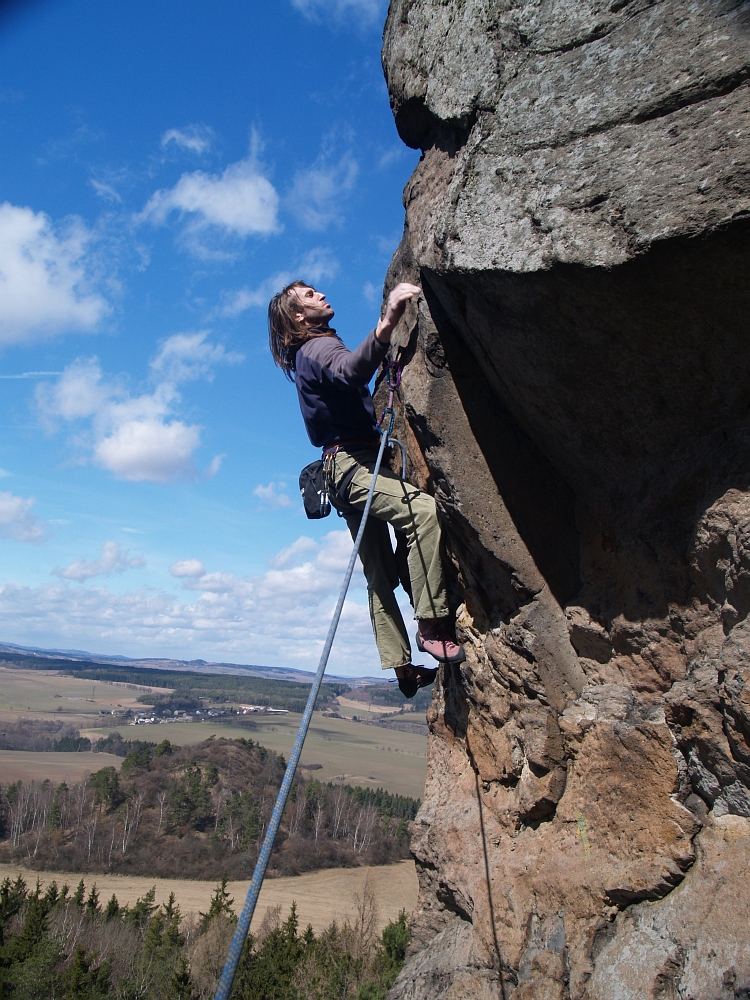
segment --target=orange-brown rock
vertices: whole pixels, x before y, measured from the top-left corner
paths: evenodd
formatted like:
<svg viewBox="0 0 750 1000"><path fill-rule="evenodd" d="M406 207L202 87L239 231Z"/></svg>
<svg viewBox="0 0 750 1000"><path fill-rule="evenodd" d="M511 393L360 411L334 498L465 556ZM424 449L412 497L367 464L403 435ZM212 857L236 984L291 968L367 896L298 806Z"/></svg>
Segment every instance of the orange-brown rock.
<svg viewBox="0 0 750 1000"><path fill-rule="evenodd" d="M423 155L405 191L406 226L387 281L417 280L425 292L396 333L405 358L397 435L408 447L412 476L436 497L444 522L452 601L467 662L441 670L430 712L428 780L412 839L421 888L410 955L391 1000L454 1000L514 996L515 1000L713 1000L750 997L748 846L750 835L750 195L750 9L738 0L502 0L392 0L384 36L384 65L398 132Z"/></svg>

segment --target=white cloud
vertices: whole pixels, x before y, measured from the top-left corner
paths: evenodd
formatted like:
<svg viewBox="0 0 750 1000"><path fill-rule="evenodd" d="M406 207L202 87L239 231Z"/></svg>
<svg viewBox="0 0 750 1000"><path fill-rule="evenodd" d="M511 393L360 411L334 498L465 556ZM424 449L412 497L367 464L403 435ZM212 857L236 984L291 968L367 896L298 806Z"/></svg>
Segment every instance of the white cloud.
<svg viewBox="0 0 750 1000"><path fill-rule="evenodd" d="M111 203L122 203L122 197L111 184L92 178L89 182L97 195L104 200Z"/></svg>
<svg viewBox="0 0 750 1000"><path fill-rule="evenodd" d="M46 214L6 203L0 204L0 345L21 343L74 331L92 332L111 310L103 297L92 289L90 269L91 261L89 244L92 236L80 221L74 220L56 231Z"/></svg>
<svg viewBox="0 0 750 1000"><path fill-rule="evenodd" d="M382 290L372 283L372 282L367 281L363 287L363 296L369 304L373 304L382 298Z"/></svg>
<svg viewBox="0 0 750 1000"><path fill-rule="evenodd" d="M183 149L199 154L207 152L211 146L214 136L213 132L209 127L198 124L191 124L182 129L169 129L162 135L161 146L165 149L171 142Z"/></svg>
<svg viewBox="0 0 750 1000"><path fill-rule="evenodd" d="M271 482L267 485L258 485L253 491L253 495L259 498L263 505L272 509L288 508L293 506L292 500L286 492L286 482Z"/></svg>
<svg viewBox="0 0 750 1000"><path fill-rule="evenodd" d="M205 575L205 568L203 563L196 559L188 559L175 562L170 568L170 574L177 578L190 577L199 577Z"/></svg>
<svg viewBox="0 0 750 1000"><path fill-rule="evenodd" d="M0 491L0 537L29 542L40 542L44 536L44 528L30 511L35 502L35 497L23 498L6 491Z"/></svg>
<svg viewBox="0 0 750 1000"><path fill-rule="evenodd" d="M290 209L304 228L315 231L321 231L341 222L342 218L342 201L353 188L358 171L358 164L347 152L337 164L331 165L321 159L315 166L296 173L291 191L287 197L287 203Z"/></svg>
<svg viewBox="0 0 750 1000"><path fill-rule="evenodd" d="M207 252L197 239L204 230L213 230L225 236L245 238L251 235L266 235L277 231L278 195L272 183L262 174L255 155L227 166L222 175L211 175L201 171L183 174L173 188L159 190L151 197L140 216L140 220L148 220L155 224L164 224L173 211L190 218L186 231L189 247L199 253Z"/></svg>
<svg viewBox="0 0 750 1000"><path fill-rule="evenodd" d="M4 469L0 468L0 478L6 478L12 475L10 472Z"/></svg>
<svg viewBox="0 0 750 1000"><path fill-rule="evenodd" d="M130 568L140 568L146 564L141 557L134 557L130 558L127 550L123 550L117 541L106 541L102 546L101 555L99 559L88 562L81 557L65 568L56 567L52 570L53 574L65 579L81 582L96 576L109 576L113 573L121 573Z"/></svg>
<svg viewBox="0 0 750 1000"><path fill-rule="evenodd" d="M223 295L222 304L215 314L226 317L234 317L253 307L266 308L272 296L296 278L311 282L316 285L335 276L339 268L338 262L327 248L314 248L301 258L295 272L287 271L278 272L263 281L260 285L253 289L246 286Z"/></svg>
<svg viewBox="0 0 750 1000"><path fill-rule="evenodd" d="M320 20L330 17L339 18L350 15L364 22L371 22L385 15L386 0L292 0L292 5L310 20Z"/></svg>
<svg viewBox="0 0 750 1000"><path fill-rule="evenodd" d="M234 352L226 352L222 345L210 343L206 340L207 330L193 333L182 333L174 335L164 341L156 357L151 363L151 369L157 377L173 382L189 381L202 377L212 378L211 368L221 363L233 364L242 362L245 358L242 354Z"/></svg>
<svg viewBox="0 0 750 1000"><path fill-rule="evenodd" d="M181 475L196 476L193 454L201 444L201 426L177 419L174 412L181 399L176 386L181 381L209 376L213 365L223 362L236 362L241 356L226 352L222 346L206 341L206 332L194 334L178 334L164 342L151 366L153 375L161 379L153 390L134 397L121 380L105 378L96 358L76 360L66 369L60 379L37 387L36 399L41 419L52 430L59 419L71 423L84 420L90 425L76 436L76 443L101 467L111 472L118 478L134 481L170 482ZM215 475L220 466L222 456L216 456L205 472L208 477Z"/></svg>
<svg viewBox="0 0 750 1000"><path fill-rule="evenodd" d="M200 428L195 425L187 425L180 421L165 422L160 415L155 418L138 418L127 421L96 443L94 450L94 459L97 464L110 471L118 478L134 481L170 482L182 473L191 473L193 469L192 455L200 444Z"/></svg>
<svg viewBox="0 0 750 1000"><path fill-rule="evenodd" d="M0 632L13 641L29 645L89 647L98 651L131 655L198 657L236 662L276 664L315 670L353 543L347 530L330 532L319 544L307 539L293 543L264 574L242 577L216 571L185 579L189 586L184 603L173 595L146 590L115 594L100 586L74 587L66 582L33 588L10 583L0 587ZM379 663L370 626L364 577L357 565L329 664L332 672L354 674L379 673ZM405 609L407 624L412 614Z"/></svg>

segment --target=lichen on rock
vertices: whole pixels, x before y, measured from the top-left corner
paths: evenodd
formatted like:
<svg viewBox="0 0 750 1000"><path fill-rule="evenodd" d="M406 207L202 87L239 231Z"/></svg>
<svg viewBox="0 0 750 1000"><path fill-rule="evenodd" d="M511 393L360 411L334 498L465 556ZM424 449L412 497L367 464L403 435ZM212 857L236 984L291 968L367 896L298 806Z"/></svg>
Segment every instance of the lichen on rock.
<svg viewBox="0 0 750 1000"><path fill-rule="evenodd" d="M413 951L390 997L406 1000L496 997L614 1000L681 997L703 1000L750 995L748 846L750 842L750 341L749 5L730 0L391 0L382 59L401 139L423 152L405 191L406 227L387 279L420 281L425 297L408 310L395 339L406 357L396 435L407 444L411 478L436 496L444 525L453 604L468 660L442 669L431 706L428 778L412 844L420 875L420 904L412 920Z"/></svg>

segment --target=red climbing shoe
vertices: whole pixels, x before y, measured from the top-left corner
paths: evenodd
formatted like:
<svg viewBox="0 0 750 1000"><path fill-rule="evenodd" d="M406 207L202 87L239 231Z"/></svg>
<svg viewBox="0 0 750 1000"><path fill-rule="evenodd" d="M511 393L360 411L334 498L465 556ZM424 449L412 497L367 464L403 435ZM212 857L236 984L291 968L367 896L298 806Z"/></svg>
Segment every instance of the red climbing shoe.
<svg viewBox="0 0 750 1000"><path fill-rule="evenodd" d="M465 660L465 654L461 645L457 644L454 638L447 618L440 619L419 619L416 640L418 649L429 654L441 662L450 663L458 663Z"/></svg>
<svg viewBox="0 0 750 1000"><path fill-rule="evenodd" d="M420 688L428 686L433 683L437 674L437 668L427 668L423 666L409 664L398 668L402 673L401 677L397 675L398 685L401 692L406 698L410 699L414 697Z"/></svg>

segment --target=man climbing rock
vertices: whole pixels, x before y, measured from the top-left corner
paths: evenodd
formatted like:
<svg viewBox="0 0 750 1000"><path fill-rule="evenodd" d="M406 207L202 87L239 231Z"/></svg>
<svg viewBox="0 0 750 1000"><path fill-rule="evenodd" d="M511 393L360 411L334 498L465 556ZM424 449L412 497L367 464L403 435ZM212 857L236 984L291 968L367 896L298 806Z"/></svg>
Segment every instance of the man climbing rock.
<svg viewBox="0 0 750 1000"><path fill-rule="evenodd" d="M283 289L269 303L269 342L274 361L296 385L303 418L312 444L323 449L332 501L343 513L353 538L357 533L371 482L379 444L376 415L368 384L386 354L391 337L409 299L421 292L415 284L401 283L390 292L384 316L355 351L349 351L329 324L335 313L324 294L299 279ZM406 539L410 594L418 623L417 646L441 662L461 662L465 654L453 637L440 554L440 529L434 499L387 470L379 470L370 513L359 552L367 582L372 626L383 669L395 669L400 690L408 699L433 681L438 670L412 664L410 643L394 592L399 582L399 572L388 529L388 523Z"/></svg>

